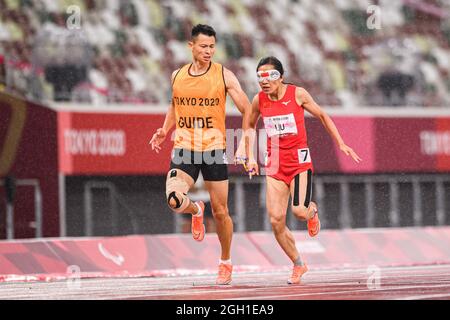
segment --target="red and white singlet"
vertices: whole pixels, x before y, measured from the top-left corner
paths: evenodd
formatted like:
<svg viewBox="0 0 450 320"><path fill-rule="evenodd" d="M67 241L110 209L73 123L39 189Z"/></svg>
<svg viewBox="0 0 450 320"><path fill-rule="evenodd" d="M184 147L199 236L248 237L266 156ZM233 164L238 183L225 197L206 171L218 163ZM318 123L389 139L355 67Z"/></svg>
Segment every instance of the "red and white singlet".
<svg viewBox="0 0 450 320"><path fill-rule="evenodd" d="M267 94L261 91L259 94L259 110L264 122L264 126L268 137L267 142L266 174L289 185L294 177L298 174L309 169L313 170L313 167L307 141L304 114L304 108L297 104L295 96L296 86L288 84L285 94L280 100L274 101L270 100Z"/></svg>

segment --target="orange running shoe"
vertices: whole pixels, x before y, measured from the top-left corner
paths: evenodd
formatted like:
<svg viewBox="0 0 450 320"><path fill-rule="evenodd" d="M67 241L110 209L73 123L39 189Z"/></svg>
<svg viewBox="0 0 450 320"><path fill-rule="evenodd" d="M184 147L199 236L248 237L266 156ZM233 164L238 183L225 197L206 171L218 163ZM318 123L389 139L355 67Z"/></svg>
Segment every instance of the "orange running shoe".
<svg viewBox="0 0 450 320"><path fill-rule="evenodd" d="M197 201L199 202L194 202L200 207L201 213L201 215L199 216L192 215L192 219L191 230L194 240L198 241L202 241L204 239L205 233L205 226L203 223L205 204L201 201Z"/></svg>
<svg viewBox="0 0 450 320"><path fill-rule="evenodd" d="M292 274L290 278L288 279L287 283L290 284L300 284L302 275L308 271L306 264L302 265L304 266L294 265Z"/></svg>
<svg viewBox="0 0 450 320"><path fill-rule="evenodd" d="M313 203L312 203L314 206L313 211L314 209L315 213L313 217L307 221L307 226L309 235L312 237L314 237L319 233L321 225L320 226L320 221L318 215L318 211L317 206Z"/></svg>
<svg viewBox="0 0 450 320"><path fill-rule="evenodd" d="M219 266L218 276L216 280L216 284L221 285L226 285L230 284L232 280L231 275L232 277L232 272L233 266L230 264L220 263Z"/></svg>

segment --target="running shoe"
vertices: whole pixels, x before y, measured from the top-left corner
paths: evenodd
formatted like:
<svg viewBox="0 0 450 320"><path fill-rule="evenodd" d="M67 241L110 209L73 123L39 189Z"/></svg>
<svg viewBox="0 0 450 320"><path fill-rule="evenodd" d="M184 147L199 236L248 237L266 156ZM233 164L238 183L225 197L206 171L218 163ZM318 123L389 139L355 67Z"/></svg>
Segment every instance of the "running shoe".
<svg viewBox="0 0 450 320"><path fill-rule="evenodd" d="M300 284L302 275L308 271L306 264L302 265L304 266L294 265L292 274L290 278L288 279L287 283L290 284Z"/></svg>
<svg viewBox="0 0 450 320"><path fill-rule="evenodd" d="M314 203L310 203L314 206L313 209L315 213L313 217L307 221L307 226L309 235L312 237L314 237L319 233L321 225L320 226L320 221L318 215L318 211L317 207Z"/></svg>
<svg viewBox="0 0 450 320"><path fill-rule="evenodd" d="M221 285L226 285L230 284L232 280L231 275L232 277L232 272L233 266L230 264L220 263L219 266L218 276L216 282L216 284Z"/></svg>
<svg viewBox="0 0 450 320"><path fill-rule="evenodd" d="M191 230L193 238L197 241L201 241L204 239L205 233L205 226L203 222L205 205L202 201L195 202L198 206L200 208L201 214L200 216L192 215L192 219Z"/></svg>

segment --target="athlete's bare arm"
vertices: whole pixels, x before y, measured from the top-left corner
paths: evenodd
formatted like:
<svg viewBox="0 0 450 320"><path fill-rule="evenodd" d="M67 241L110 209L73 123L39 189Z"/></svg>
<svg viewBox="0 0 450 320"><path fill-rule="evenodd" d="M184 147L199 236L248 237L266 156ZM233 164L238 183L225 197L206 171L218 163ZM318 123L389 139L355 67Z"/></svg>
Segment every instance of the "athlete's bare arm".
<svg viewBox="0 0 450 320"><path fill-rule="evenodd" d="M251 107L251 111L246 119L248 121L247 125L250 130L250 134L248 137L248 144L249 162L247 166L247 170L249 171L250 178L253 174L257 175L259 170L257 162L255 160L253 153L256 134L256 126L260 116L259 105L259 96L258 94L253 97Z"/></svg>
<svg viewBox="0 0 450 320"><path fill-rule="evenodd" d="M235 162L240 161L239 159L248 159L248 161L256 162L249 158L253 156L247 152L250 145L247 138L254 135L254 128L249 127L250 122L249 118L252 112L252 107L248 98L244 91L243 91L239 82L234 73L224 67L224 78L227 91L230 96L238 109L241 113L243 117L242 124L243 135L235 155Z"/></svg>
<svg viewBox="0 0 450 320"><path fill-rule="evenodd" d="M247 119L249 121L248 126L253 129L256 129L256 125L258 121L260 116L259 105L259 94L255 95L252 101L251 107L251 111Z"/></svg>
<svg viewBox="0 0 450 320"><path fill-rule="evenodd" d="M227 91L230 96L234 102L236 106L243 116L249 113L246 111L251 109L250 101L247 96L242 89L240 84L234 73L226 68L224 68L224 78Z"/></svg>
<svg viewBox="0 0 450 320"><path fill-rule="evenodd" d="M173 102L171 101L162 128L157 129L149 143L151 146L153 151L154 149L158 154L161 149L160 143L161 144L165 139L167 134L175 124L176 121L175 116L175 112ZM172 74L171 79L171 83L173 83L173 81L179 69L176 69Z"/></svg>
<svg viewBox="0 0 450 320"><path fill-rule="evenodd" d="M346 145L333 121L321 107L317 104L309 93L304 88L298 87L296 89L296 100L298 104L303 106L307 111L320 120L330 135L335 141L341 150L347 155L352 157L355 162L359 163L362 159L356 154L352 148Z"/></svg>

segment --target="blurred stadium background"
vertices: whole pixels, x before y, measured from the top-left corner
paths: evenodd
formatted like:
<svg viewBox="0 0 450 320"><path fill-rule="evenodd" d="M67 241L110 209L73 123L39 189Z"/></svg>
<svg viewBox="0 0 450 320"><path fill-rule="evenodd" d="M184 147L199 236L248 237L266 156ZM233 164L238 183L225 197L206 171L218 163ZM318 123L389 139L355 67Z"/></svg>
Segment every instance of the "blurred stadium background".
<svg viewBox="0 0 450 320"><path fill-rule="evenodd" d="M162 124L170 97L170 73L192 59L186 41L194 24L203 23L212 25L218 33L215 60L235 72L250 100L258 89L254 71L260 58L267 55L279 56L287 69L286 80L305 87L335 120L345 139L365 160L359 167L342 158L318 121L307 118L307 128L316 170L313 197L319 204L324 229L450 225L450 0L417 1L413 0L368 1L364 0L283 0L277 1L233 0L196 1L121 0L0 0L0 239L72 236L103 236L189 232L189 225L179 216L172 214L165 204L164 183L170 156L170 142L165 142L163 154L150 152L148 142L155 129ZM258 177L250 181L239 168L230 165L231 178L229 206L237 232L270 230L264 207L264 177ZM229 102L228 127L239 129L241 119ZM292 230L305 230L306 226L289 216L288 223ZM204 197L200 184L195 196ZM212 223L207 232L215 231Z"/></svg>

